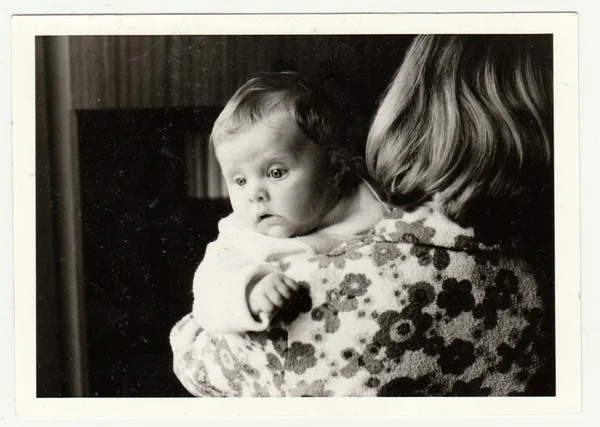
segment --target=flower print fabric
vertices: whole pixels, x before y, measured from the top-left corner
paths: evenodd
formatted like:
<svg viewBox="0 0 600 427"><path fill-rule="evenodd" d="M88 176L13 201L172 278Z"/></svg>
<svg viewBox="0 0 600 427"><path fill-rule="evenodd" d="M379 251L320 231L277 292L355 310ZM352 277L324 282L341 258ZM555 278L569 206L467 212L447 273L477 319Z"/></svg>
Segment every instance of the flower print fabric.
<svg viewBox="0 0 600 427"><path fill-rule="evenodd" d="M410 212L395 208L367 235L346 242L330 253L316 256L295 255L285 260L285 274L300 283L299 297L276 317L267 331L241 334L209 334L199 328L190 314L173 327L171 337L175 373L186 388L195 396L301 396L305 397L358 396L502 396L531 394L529 382L545 363L537 341L545 336L542 327L544 312L536 282L527 265L497 246L490 246L476 240L472 230L460 227L426 204Z"/></svg>

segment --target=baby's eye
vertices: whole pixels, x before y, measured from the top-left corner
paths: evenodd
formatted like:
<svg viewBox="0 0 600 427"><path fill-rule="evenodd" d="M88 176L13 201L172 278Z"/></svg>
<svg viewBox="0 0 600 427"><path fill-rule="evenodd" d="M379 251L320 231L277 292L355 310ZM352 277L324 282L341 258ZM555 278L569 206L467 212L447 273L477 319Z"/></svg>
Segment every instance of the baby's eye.
<svg viewBox="0 0 600 427"><path fill-rule="evenodd" d="M280 179L284 177L287 173L287 171L283 169L279 168L274 168L270 170L269 169L268 176L274 179Z"/></svg>
<svg viewBox="0 0 600 427"><path fill-rule="evenodd" d="M246 183L246 179L244 178L235 178L234 181L238 186L244 186Z"/></svg>

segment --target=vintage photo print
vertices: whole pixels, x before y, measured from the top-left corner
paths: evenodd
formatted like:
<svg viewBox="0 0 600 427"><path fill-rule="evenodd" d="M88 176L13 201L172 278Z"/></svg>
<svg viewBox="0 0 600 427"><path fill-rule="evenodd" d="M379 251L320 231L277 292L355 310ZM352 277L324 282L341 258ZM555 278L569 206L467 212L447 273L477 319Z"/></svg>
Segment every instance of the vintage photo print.
<svg viewBox="0 0 600 427"><path fill-rule="evenodd" d="M16 400L18 416L331 416L368 416L573 414L580 411L577 15L545 14L37 16L13 18L16 349Z"/></svg>

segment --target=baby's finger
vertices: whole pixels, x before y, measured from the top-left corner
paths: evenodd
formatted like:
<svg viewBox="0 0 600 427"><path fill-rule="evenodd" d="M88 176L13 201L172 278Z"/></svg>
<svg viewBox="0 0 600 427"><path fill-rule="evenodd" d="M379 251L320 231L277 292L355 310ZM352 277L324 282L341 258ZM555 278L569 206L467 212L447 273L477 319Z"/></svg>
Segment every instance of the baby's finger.
<svg viewBox="0 0 600 427"><path fill-rule="evenodd" d="M260 312L259 315L259 317L261 321L261 323L270 323L272 316L270 313L264 312Z"/></svg>
<svg viewBox="0 0 600 427"><path fill-rule="evenodd" d="M283 276L282 280L288 288L292 289L294 292L298 291L298 285L295 281L290 278L286 276Z"/></svg>
<svg viewBox="0 0 600 427"><path fill-rule="evenodd" d="M276 307L269 298L265 295L262 299L259 305L259 310L262 312L269 314L269 313L273 313L275 311Z"/></svg>
<svg viewBox="0 0 600 427"><path fill-rule="evenodd" d="M276 286L277 291L286 299L290 299L291 298L293 294L293 290L289 288L284 282L280 283Z"/></svg>
<svg viewBox="0 0 600 427"><path fill-rule="evenodd" d="M285 301L283 297L278 291L276 288L272 288L274 289L269 289L266 293L267 296L274 305L274 306L278 307L282 307L284 305Z"/></svg>

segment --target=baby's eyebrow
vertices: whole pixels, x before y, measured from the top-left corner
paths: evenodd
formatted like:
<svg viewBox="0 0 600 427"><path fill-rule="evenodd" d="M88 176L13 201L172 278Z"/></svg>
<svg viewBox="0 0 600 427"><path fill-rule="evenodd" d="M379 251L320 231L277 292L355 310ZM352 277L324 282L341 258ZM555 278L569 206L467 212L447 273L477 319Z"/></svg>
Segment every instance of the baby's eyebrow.
<svg viewBox="0 0 600 427"><path fill-rule="evenodd" d="M267 160L271 162L275 162L280 161L285 162L283 161L288 161L295 158L294 154L292 153L287 153L283 154L280 154L274 155L268 158Z"/></svg>
<svg viewBox="0 0 600 427"><path fill-rule="evenodd" d="M236 175L240 173L239 172L238 169L233 169L229 170L223 169L221 166L221 173L226 177L231 177Z"/></svg>
<svg viewBox="0 0 600 427"><path fill-rule="evenodd" d="M286 158L280 157L273 157L268 159L268 163L274 163L281 162L285 162Z"/></svg>

